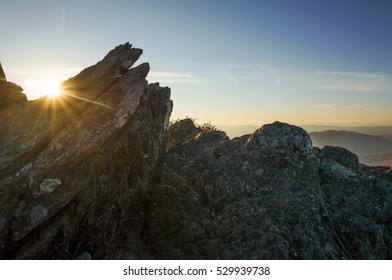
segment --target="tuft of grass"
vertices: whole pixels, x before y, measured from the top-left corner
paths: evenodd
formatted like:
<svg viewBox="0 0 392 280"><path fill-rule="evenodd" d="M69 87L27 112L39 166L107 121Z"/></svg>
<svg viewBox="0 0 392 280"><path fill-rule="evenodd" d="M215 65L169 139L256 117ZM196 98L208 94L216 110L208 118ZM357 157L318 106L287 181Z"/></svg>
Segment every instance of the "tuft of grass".
<svg viewBox="0 0 392 280"><path fill-rule="evenodd" d="M204 132L219 131L219 129L209 121L209 122L201 124L196 123L196 119L188 116L187 115L185 119L188 119L192 121L195 125L195 126L199 128ZM170 120L169 124L170 126L175 124L181 121L181 119L179 118L171 120Z"/></svg>
<svg viewBox="0 0 392 280"><path fill-rule="evenodd" d="M197 127L198 127L204 132L218 131L217 127L210 122L206 123L205 123L201 125L197 125Z"/></svg>

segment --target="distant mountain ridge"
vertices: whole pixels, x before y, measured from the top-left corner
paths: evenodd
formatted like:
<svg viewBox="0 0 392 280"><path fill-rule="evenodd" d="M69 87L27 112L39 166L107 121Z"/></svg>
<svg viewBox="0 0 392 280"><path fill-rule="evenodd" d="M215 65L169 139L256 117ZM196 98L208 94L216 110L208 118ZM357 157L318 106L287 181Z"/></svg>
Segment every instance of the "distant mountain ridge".
<svg viewBox="0 0 392 280"><path fill-rule="evenodd" d="M361 134L376 135L388 134L392 134L392 126L352 126L347 127L343 126L336 126L316 125L298 125L307 131L308 133L313 132L320 132L330 130L343 131L356 132Z"/></svg>
<svg viewBox="0 0 392 280"><path fill-rule="evenodd" d="M350 131L346 131L328 130L329 131L317 132L313 132L309 133L314 145L321 148L325 146L336 146L343 147L358 155L361 162L373 165L392 165L392 140L386 139L372 135L368 135Z"/></svg>
<svg viewBox="0 0 392 280"><path fill-rule="evenodd" d="M392 151L392 140L384 139L377 136L371 135L362 134L355 132L347 131L343 131L329 130L322 132L311 132L310 135L312 139L314 146L322 147L326 145L339 146L343 147L359 155L367 155L372 154Z"/></svg>
<svg viewBox="0 0 392 280"><path fill-rule="evenodd" d="M392 126L360 126L346 127L342 126L320 125L297 125L302 128L309 133L314 132L321 132L330 130L343 131L347 131L356 132L361 134L365 134L378 136L382 138L388 139L392 139ZM239 137L245 134L250 134L260 127L259 125L217 125L217 128L225 131L230 138Z"/></svg>
<svg viewBox="0 0 392 280"><path fill-rule="evenodd" d="M374 126L352 127L329 126L323 125L302 125L301 127L308 132L313 142L313 145L321 148L325 146L336 146L345 148L357 154L361 162L369 165L392 166L392 126ZM226 132L231 139L247 134L251 134L259 127L255 125L217 125L217 128Z"/></svg>
<svg viewBox="0 0 392 280"><path fill-rule="evenodd" d="M380 135L376 135L379 137L385 139L392 140L392 134L384 134Z"/></svg>

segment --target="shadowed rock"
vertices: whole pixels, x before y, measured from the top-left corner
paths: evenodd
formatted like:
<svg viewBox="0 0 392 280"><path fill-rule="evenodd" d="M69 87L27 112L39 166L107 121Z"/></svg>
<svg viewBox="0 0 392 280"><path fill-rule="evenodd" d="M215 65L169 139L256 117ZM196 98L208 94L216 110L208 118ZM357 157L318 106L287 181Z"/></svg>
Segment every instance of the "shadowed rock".
<svg viewBox="0 0 392 280"><path fill-rule="evenodd" d="M150 252L158 258L167 259L391 259L392 180L390 168L375 168L359 165L356 155L342 148L326 147L322 150L314 149L307 133L300 128L279 122L262 126L251 135L228 140L217 135L186 140L169 151L164 164L161 182L152 192L149 213L150 220L149 229ZM185 132L189 130L189 123L178 121L174 130L169 129L169 138L181 134L181 126Z"/></svg>
<svg viewBox="0 0 392 280"><path fill-rule="evenodd" d="M0 111L1 124L0 149L0 258L51 258L74 259L84 252L89 252L93 258L118 258L117 251L123 240L133 240L128 236L134 234L140 238L144 223L143 213L144 209L143 201L145 194L155 185L160 168L161 159L165 151L167 126L171 111L170 89L161 87L157 84L148 84L146 78L150 66L146 63L130 68L143 52L127 43L112 50L103 60L63 83L64 93L57 99L45 97L14 109Z"/></svg>
<svg viewBox="0 0 392 280"><path fill-rule="evenodd" d="M12 108L16 105L19 104L24 103L27 101L27 97L22 93L23 89L19 86L6 80L6 76L2 67L1 62L0 65L0 110L3 110L8 108Z"/></svg>

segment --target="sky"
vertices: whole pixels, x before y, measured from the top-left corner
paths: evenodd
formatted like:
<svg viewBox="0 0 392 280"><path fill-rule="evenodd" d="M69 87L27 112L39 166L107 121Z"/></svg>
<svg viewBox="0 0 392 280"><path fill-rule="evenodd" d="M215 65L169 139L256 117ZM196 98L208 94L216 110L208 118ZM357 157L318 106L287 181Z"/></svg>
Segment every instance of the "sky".
<svg viewBox="0 0 392 280"><path fill-rule="evenodd" d="M128 0L94 1L86 0L14 1L0 0L0 60L9 80L22 86L29 99L34 99L47 92L53 85L75 75L83 69L98 62L114 47L127 41L145 52L137 63L150 62L151 70L147 79L151 82L159 81L161 85L170 87L174 104L172 118L194 117L199 123L210 122L222 125L260 125L277 120L299 125L304 124L353 126L370 125L392 125L392 1L337 0L313 1L270 0L209 1L179 0Z"/></svg>

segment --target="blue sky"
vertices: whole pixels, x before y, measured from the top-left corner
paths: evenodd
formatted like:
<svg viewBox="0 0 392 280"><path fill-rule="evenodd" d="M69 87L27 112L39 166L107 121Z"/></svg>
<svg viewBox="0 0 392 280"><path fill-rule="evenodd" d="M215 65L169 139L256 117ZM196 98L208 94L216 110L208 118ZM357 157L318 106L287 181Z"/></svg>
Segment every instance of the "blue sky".
<svg viewBox="0 0 392 280"><path fill-rule="evenodd" d="M140 63L146 61L150 62L151 70L148 81L160 81L162 85L171 87L174 104L173 118L191 116L199 122L211 121L216 124L262 124L278 120L296 124L362 125L392 125L392 15L392 1L316 1L253 1L249 0L233 1L131 1L92 1L86 0L72 1L0 1L0 58L9 79L21 85L32 99L44 91L45 84L64 80L99 60L112 48L127 41L144 50Z"/></svg>

